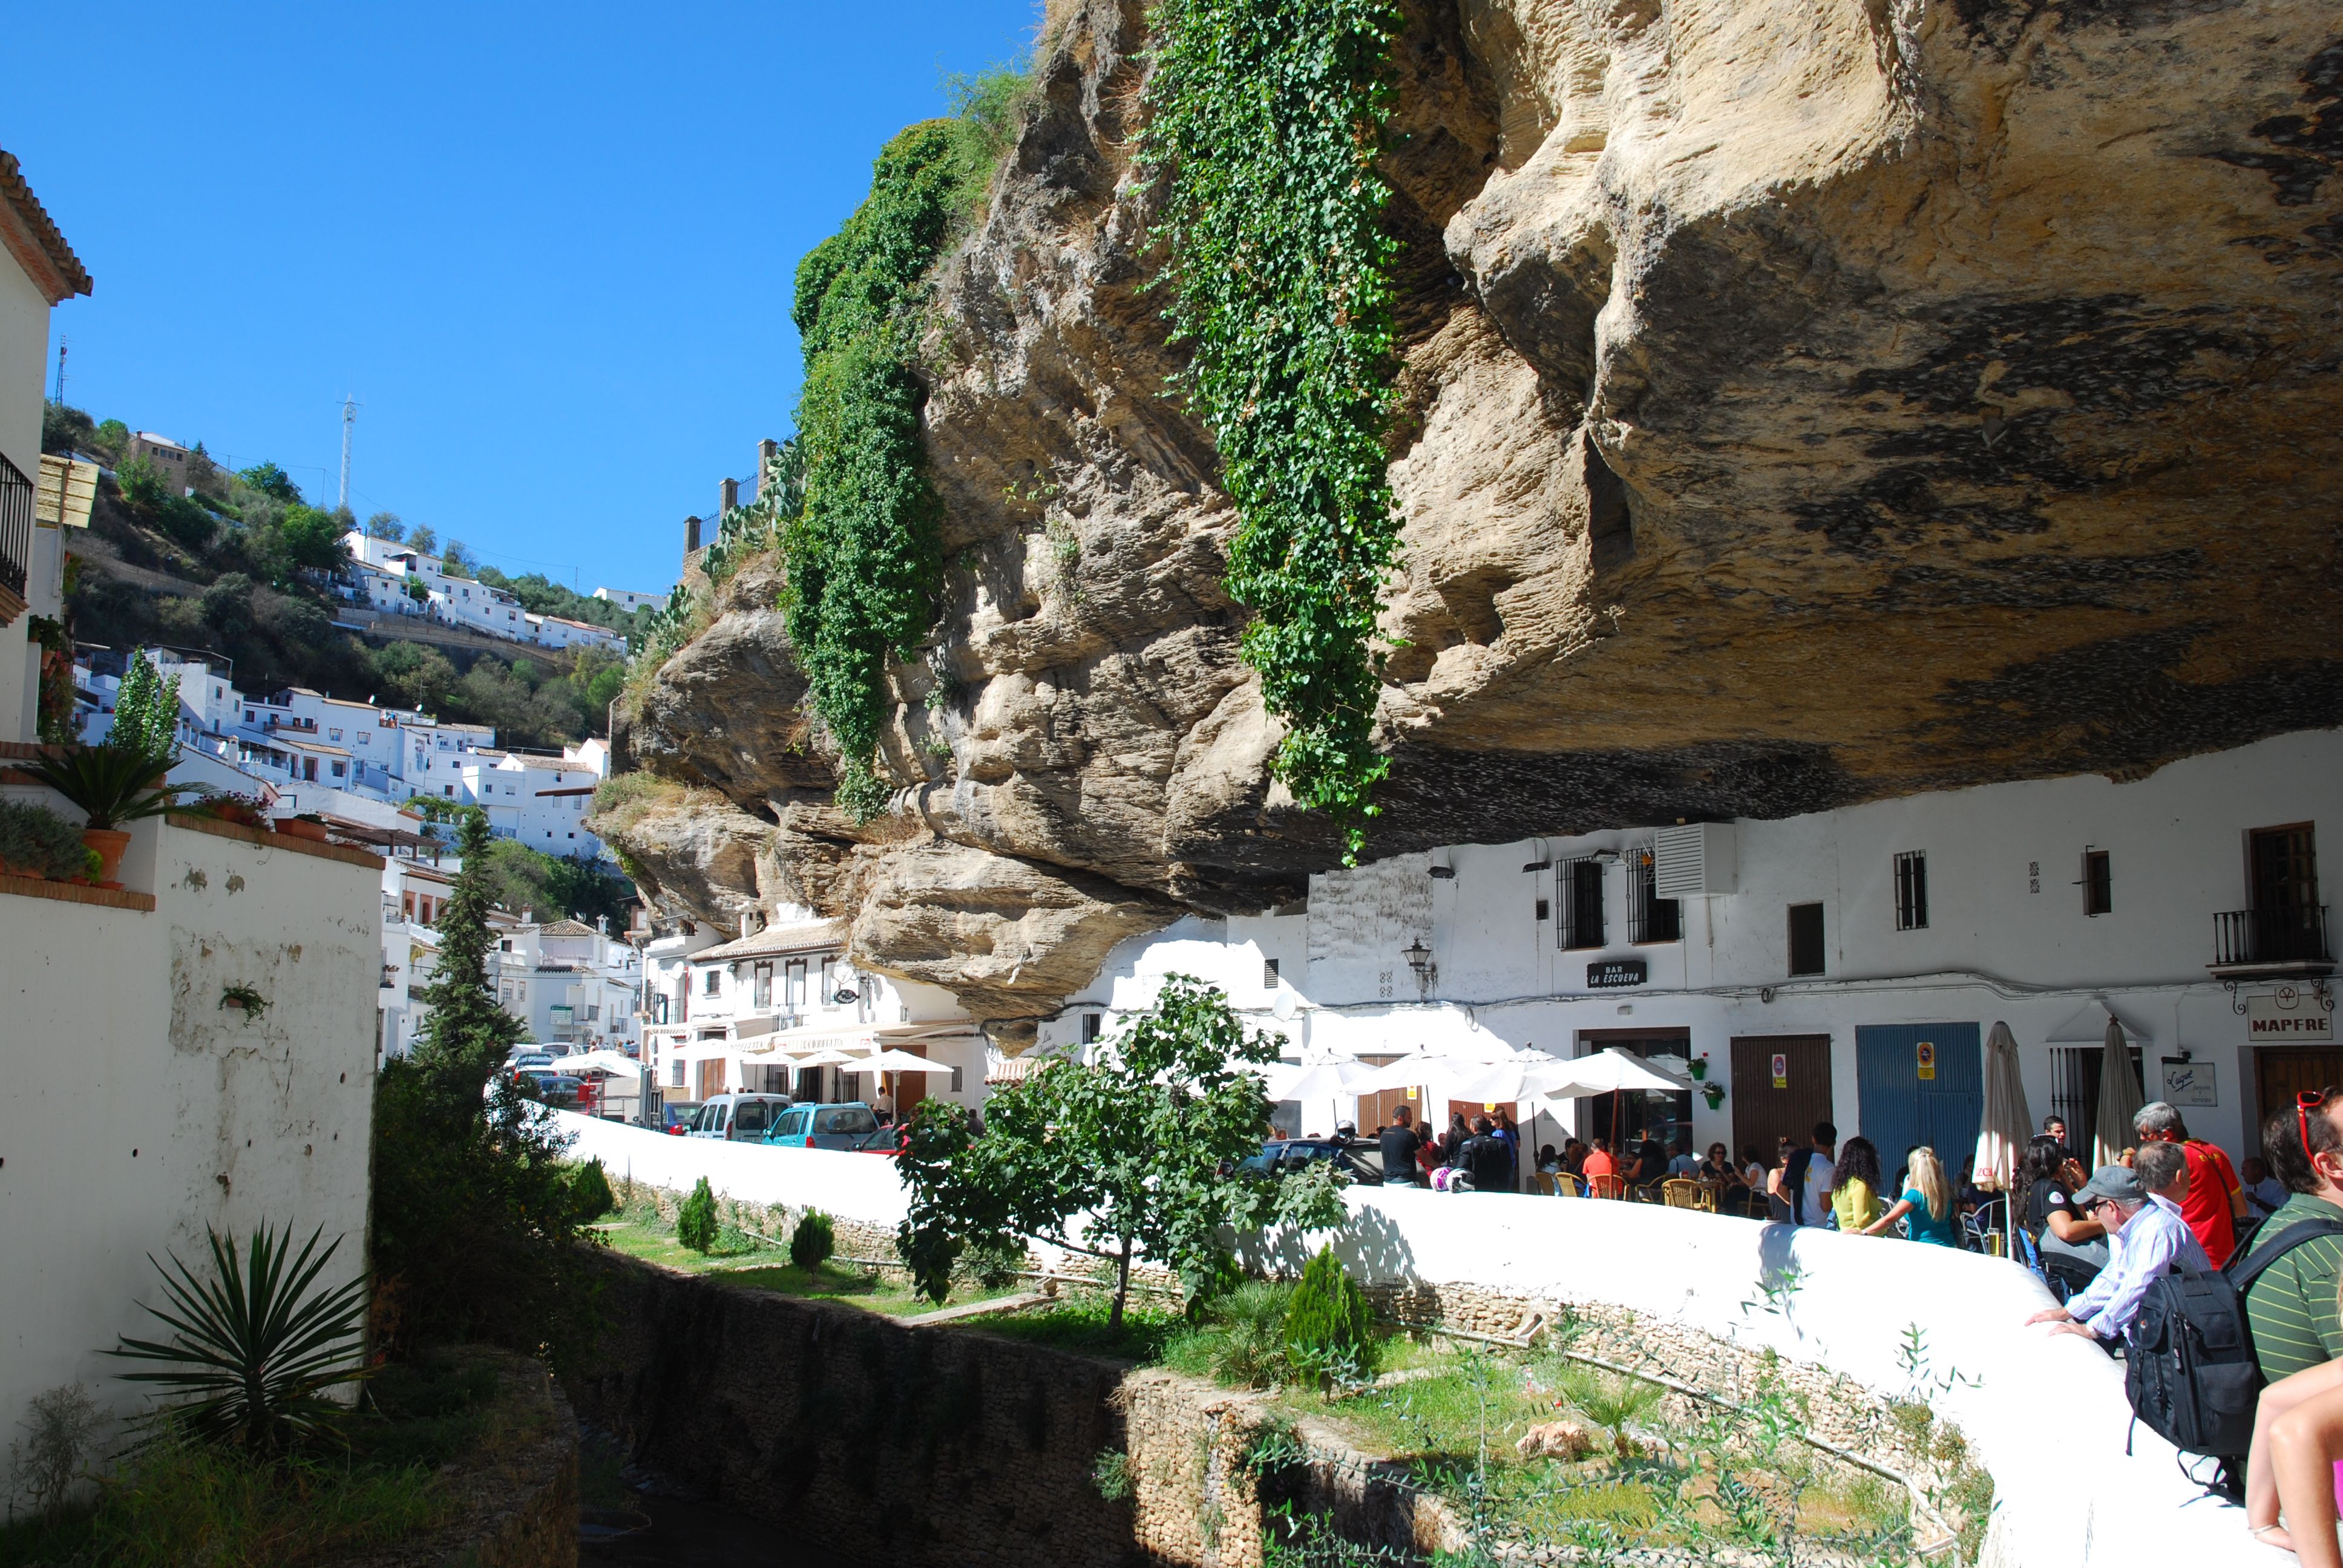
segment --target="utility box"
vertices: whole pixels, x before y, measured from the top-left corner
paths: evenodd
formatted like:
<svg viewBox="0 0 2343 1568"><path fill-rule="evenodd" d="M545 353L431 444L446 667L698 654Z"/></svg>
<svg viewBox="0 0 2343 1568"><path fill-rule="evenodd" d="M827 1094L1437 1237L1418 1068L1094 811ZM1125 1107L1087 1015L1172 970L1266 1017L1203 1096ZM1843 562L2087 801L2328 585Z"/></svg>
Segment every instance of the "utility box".
<svg viewBox="0 0 2343 1568"><path fill-rule="evenodd" d="M1664 900L1733 894L1736 886L1736 838L1733 823L1690 823L1657 829L1654 846L1654 895Z"/></svg>

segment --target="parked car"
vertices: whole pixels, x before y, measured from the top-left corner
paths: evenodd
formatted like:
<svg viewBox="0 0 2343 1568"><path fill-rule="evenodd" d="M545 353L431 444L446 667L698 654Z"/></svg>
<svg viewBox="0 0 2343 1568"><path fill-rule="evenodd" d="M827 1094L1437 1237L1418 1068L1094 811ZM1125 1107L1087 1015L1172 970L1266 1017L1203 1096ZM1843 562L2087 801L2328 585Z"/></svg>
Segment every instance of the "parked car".
<svg viewBox="0 0 2343 1568"><path fill-rule="evenodd" d="M700 1101L665 1101L658 1110L657 1130L671 1135L682 1136L689 1132L701 1107Z"/></svg>
<svg viewBox="0 0 2343 1568"><path fill-rule="evenodd" d="M765 1135L765 1141L775 1146L844 1150L855 1149L880 1129L874 1111L863 1101L844 1103L793 1105Z"/></svg>
<svg viewBox="0 0 2343 1568"><path fill-rule="evenodd" d="M527 1098L537 1100L549 1106L574 1110L580 1102L586 1086L580 1078L546 1070L523 1068L516 1070L512 1075L515 1085Z"/></svg>
<svg viewBox="0 0 2343 1568"><path fill-rule="evenodd" d="M1248 1175L1263 1175L1317 1161L1332 1161L1357 1185L1381 1185L1384 1181L1379 1153L1374 1146L1332 1138L1274 1140L1265 1142L1262 1153L1240 1161L1238 1171Z"/></svg>
<svg viewBox="0 0 2343 1568"><path fill-rule="evenodd" d="M695 1138L746 1141L761 1141L780 1113L793 1104L789 1095L761 1093L726 1093L711 1097L701 1105L687 1135Z"/></svg>

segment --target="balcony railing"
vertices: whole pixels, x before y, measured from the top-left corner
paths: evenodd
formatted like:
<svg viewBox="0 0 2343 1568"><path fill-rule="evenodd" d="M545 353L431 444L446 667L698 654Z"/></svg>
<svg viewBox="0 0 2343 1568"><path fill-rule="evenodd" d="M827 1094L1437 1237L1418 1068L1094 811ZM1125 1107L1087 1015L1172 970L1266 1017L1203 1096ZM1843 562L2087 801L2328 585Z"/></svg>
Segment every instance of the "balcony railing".
<svg viewBox="0 0 2343 1568"><path fill-rule="evenodd" d="M2333 966L2327 933L2327 910L2321 906L2290 910L2251 910L2215 914L2216 956L2210 967L2217 971L2256 969L2308 970Z"/></svg>
<svg viewBox="0 0 2343 1568"><path fill-rule="evenodd" d="M22 601L26 596L36 495L35 483L4 456L0 456L0 588Z"/></svg>

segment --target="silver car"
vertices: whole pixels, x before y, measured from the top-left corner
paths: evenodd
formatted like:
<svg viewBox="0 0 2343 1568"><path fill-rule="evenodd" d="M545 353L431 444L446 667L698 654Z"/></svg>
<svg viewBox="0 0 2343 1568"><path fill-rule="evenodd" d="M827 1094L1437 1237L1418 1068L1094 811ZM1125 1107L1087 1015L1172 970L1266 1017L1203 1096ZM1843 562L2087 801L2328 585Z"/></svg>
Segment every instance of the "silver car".
<svg viewBox="0 0 2343 1568"><path fill-rule="evenodd" d="M726 1093L711 1097L701 1105L687 1135L695 1138L760 1142L779 1113L793 1103L788 1095L762 1093Z"/></svg>

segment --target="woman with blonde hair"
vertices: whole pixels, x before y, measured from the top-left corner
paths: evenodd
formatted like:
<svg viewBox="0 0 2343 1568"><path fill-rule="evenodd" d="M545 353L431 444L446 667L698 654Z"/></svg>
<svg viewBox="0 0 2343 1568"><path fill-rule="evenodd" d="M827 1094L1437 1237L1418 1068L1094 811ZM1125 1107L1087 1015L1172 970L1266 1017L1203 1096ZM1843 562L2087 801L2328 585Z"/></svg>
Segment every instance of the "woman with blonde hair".
<svg viewBox="0 0 2343 1568"><path fill-rule="evenodd" d="M1875 1222L1865 1229L1865 1235L1887 1232L1898 1220L1905 1220L1909 1240L1957 1249L1960 1244L1959 1224L1951 1186L1942 1161L1932 1147L1919 1146L1909 1153L1905 1189L1897 1201Z"/></svg>

